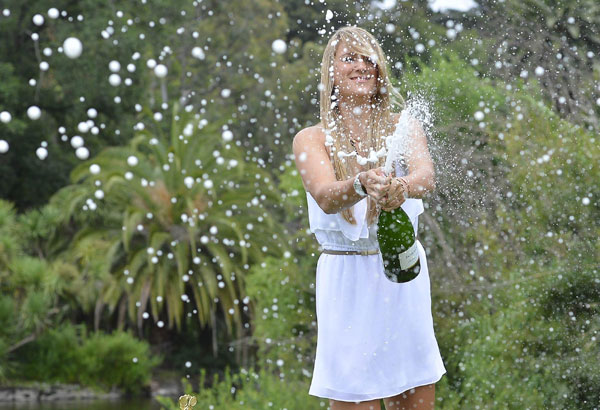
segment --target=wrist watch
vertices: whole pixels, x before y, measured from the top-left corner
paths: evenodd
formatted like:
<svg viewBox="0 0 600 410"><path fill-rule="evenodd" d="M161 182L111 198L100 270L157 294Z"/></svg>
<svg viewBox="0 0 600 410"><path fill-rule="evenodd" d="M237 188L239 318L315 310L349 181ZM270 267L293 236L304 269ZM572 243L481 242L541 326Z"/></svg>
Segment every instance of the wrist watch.
<svg viewBox="0 0 600 410"><path fill-rule="evenodd" d="M362 172L360 172L355 176L353 186L355 191L362 197L368 196L367 195L367 193L365 191L365 189L360 180L359 177Z"/></svg>

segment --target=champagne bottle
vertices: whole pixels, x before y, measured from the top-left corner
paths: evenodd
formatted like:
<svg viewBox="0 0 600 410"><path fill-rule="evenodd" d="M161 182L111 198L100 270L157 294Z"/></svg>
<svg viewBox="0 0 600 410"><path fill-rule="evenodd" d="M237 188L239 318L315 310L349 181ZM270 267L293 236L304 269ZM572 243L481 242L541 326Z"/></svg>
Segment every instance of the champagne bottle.
<svg viewBox="0 0 600 410"><path fill-rule="evenodd" d="M420 271L420 267L419 254L413 226L408 215L402 208L398 208L391 211L381 211L379 218L377 235L380 249L384 265L385 274L388 279L396 283L401 283L410 281L416 278Z"/></svg>

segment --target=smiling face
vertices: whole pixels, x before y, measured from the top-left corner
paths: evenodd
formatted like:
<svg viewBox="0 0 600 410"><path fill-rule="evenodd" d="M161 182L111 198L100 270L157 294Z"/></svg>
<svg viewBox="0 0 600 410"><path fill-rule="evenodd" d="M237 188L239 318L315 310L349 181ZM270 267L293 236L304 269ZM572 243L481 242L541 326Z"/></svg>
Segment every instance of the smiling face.
<svg viewBox="0 0 600 410"><path fill-rule="evenodd" d="M333 63L334 77L334 84L339 90L341 96L370 97L377 92L378 68L375 59L377 58L375 53L371 56L366 56L359 53L349 46L346 41L342 40L337 45Z"/></svg>

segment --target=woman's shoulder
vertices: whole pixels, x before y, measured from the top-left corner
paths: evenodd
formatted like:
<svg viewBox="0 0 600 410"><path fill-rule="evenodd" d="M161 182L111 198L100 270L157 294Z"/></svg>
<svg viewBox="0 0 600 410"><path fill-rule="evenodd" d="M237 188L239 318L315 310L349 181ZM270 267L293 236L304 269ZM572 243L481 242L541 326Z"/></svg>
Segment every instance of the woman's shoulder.
<svg viewBox="0 0 600 410"><path fill-rule="evenodd" d="M294 138L294 144L301 143L324 143L325 139L325 134L322 126L320 122L318 124L304 128L297 133Z"/></svg>
<svg viewBox="0 0 600 410"><path fill-rule="evenodd" d="M393 123L396 123L400 121L401 117L405 117L408 121L415 121L418 119L413 115L411 115L410 111L406 109L403 109L399 112L394 112L390 113L390 119L391 117Z"/></svg>
<svg viewBox="0 0 600 410"><path fill-rule="evenodd" d="M421 132L423 128L423 124L421 120L416 116L411 113L410 110L404 109L397 113L390 113L391 122L393 126L396 126L402 122L403 128L408 127L412 132L408 132L411 134L414 132Z"/></svg>
<svg viewBox="0 0 600 410"><path fill-rule="evenodd" d="M398 122L403 115L408 121L413 122L420 122L419 118L412 113L411 112L411 111L405 108L406 109L403 109L399 112L395 113L395 112L390 113L390 117L394 123Z"/></svg>
<svg viewBox="0 0 600 410"><path fill-rule="evenodd" d="M327 155L331 156L331 152L330 148L326 142L326 135L321 123L315 124L317 125L307 127L299 131L295 136L293 140L293 152L305 152L305 149L309 147L312 149L324 149Z"/></svg>
<svg viewBox="0 0 600 410"><path fill-rule="evenodd" d="M390 115L390 117L393 123L397 123L400 118L402 114L402 112L391 112Z"/></svg>
<svg viewBox="0 0 600 410"><path fill-rule="evenodd" d="M397 126L400 121L400 120L402 113L390 112L389 119L389 125L393 130Z"/></svg>

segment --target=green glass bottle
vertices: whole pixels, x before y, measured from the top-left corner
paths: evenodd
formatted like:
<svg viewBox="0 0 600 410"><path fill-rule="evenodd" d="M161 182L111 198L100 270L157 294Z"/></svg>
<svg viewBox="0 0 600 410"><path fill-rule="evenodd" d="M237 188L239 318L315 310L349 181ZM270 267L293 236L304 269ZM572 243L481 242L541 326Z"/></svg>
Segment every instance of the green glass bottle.
<svg viewBox="0 0 600 410"><path fill-rule="evenodd" d="M377 236L384 265L385 274L388 279L396 283L402 283L410 281L416 278L421 270L420 267L419 254L414 229L409 217L402 208L398 208L391 211L386 211L382 210L379 217Z"/></svg>

